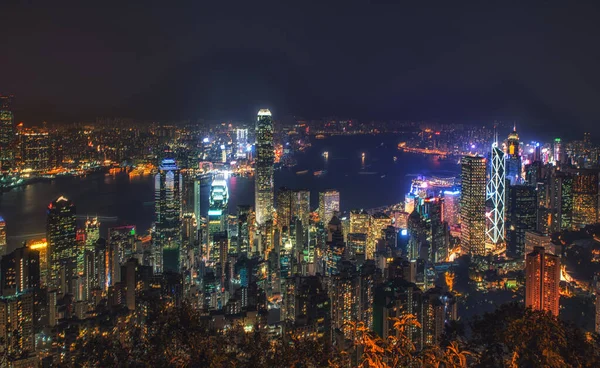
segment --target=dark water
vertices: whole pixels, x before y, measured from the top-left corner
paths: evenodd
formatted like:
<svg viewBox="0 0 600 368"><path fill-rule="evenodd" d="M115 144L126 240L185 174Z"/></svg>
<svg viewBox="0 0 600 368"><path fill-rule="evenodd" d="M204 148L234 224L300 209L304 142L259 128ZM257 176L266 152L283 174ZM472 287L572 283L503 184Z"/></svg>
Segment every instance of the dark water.
<svg viewBox="0 0 600 368"><path fill-rule="evenodd" d="M311 207L316 208L318 204L318 192L330 188L340 190L341 211L346 211L355 208L373 208L402 201L414 174L434 174L448 176L458 174L459 168L454 161L439 161L427 156L399 152L396 147L400 136L341 136L313 141L312 147L305 152L298 155L298 165L292 169L283 169L275 172L275 188L285 186L296 189L305 188L311 190ZM45 236L46 206L60 195L64 195L75 203L79 215L101 215L102 233L109 227L125 224L135 224L142 233L151 226L153 219L154 180L151 176L130 178L126 175L108 176L92 175L84 178L62 178L51 182L39 183L16 189L4 194L0 199L0 213L6 220L9 246L15 246L28 238ZM254 179L234 177L229 179L230 211L235 211L237 204L254 204ZM202 208L205 213L208 203L208 187L205 187ZM325 176L315 177L312 172L327 169ZM330 153L327 161L321 154L326 151ZM307 174L297 175L296 171L309 170ZM362 152L366 156L362 162ZM362 171L370 174L358 174ZM394 162L393 156L399 158Z"/></svg>

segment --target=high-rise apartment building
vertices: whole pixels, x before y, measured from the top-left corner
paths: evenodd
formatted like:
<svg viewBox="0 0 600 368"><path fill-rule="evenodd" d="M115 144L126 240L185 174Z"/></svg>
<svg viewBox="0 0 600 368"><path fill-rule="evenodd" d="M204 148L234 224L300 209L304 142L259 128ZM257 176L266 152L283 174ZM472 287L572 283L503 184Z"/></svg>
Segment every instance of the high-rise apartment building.
<svg viewBox="0 0 600 368"><path fill-rule="evenodd" d="M475 156L464 156L461 161L461 169L462 187L460 207L461 229L461 244L464 250L472 254L479 255L485 255L485 236L486 216L485 212L486 208L485 204L486 200L486 158Z"/></svg>
<svg viewBox="0 0 600 368"><path fill-rule="evenodd" d="M526 259L526 296L525 300L526 306L536 310L550 311L553 315L558 316L559 312L559 306L560 292L559 288L560 278L560 258L545 251L543 247L535 247L532 253L527 254Z"/></svg>
<svg viewBox="0 0 600 368"><path fill-rule="evenodd" d="M153 235L153 241L155 249L155 270L162 271L170 271L179 272L181 239L182 215L181 199L182 191L182 177L179 169L174 159L170 158L164 158L159 166L159 171L155 177L155 232Z"/></svg>
<svg viewBox="0 0 600 368"><path fill-rule="evenodd" d="M262 225L268 220L272 218L274 203L274 181L273 176L274 154L273 131L273 122L271 112L267 109L261 109L258 113L256 128L256 150L255 173L255 204L256 220L257 224Z"/></svg>
<svg viewBox="0 0 600 368"><path fill-rule="evenodd" d="M47 236L49 260L48 285L50 289L58 289L60 295L71 291L71 283L76 275L77 267L76 219L76 209L74 204L66 198L62 196L49 204L47 211Z"/></svg>
<svg viewBox="0 0 600 368"><path fill-rule="evenodd" d="M40 253L27 247L21 247L2 257L0 264L0 283L2 296L10 296L22 293L28 290L37 290L40 286Z"/></svg>

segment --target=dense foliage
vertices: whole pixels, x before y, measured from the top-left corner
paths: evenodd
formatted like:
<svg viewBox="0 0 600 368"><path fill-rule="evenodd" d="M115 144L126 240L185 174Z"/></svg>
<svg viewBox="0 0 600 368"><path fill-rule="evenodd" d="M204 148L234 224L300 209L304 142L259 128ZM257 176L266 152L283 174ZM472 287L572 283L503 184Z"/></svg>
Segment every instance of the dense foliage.
<svg viewBox="0 0 600 368"><path fill-rule="evenodd" d="M393 320L395 334L383 339L375 335L360 323L355 325L355 347L341 352L324 340L270 338L264 330L244 331L241 326L233 327L222 334L208 333L207 324L189 307L172 308L159 315L149 325L145 335L134 328L130 333L131 338L126 343L110 335L97 335L79 340L72 349L72 358L69 365L88 367L105 367L120 366L139 367L151 365L157 367L337 367L417 367L421 368L500 367L600 367L600 345L596 335L589 334L546 313L525 309L519 304L508 304L477 318L467 326L460 323L452 323L438 345L418 351L407 336L406 329L420 326L413 316Z"/></svg>

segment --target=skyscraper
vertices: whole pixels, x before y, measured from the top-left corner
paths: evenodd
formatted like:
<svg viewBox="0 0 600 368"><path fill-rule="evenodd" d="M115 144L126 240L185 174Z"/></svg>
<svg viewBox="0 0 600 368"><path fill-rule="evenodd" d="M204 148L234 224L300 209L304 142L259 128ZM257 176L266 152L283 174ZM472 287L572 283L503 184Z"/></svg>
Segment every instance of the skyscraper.
<svg viewBox="0 0 600 368"><path fill-rule="evenodd" d="M0 216L0 257L1 257L7 253L6 229L6 223L3 217Z"/></svg>
<svg viewBox="0 0 600 368"><path fill-rule="evenodd" d="M504 153L498 145L497 141L492 144L491 157L491 167L490 180L488 183L487 196L490 203L490 211L486 213L487 223L486 233L488 241L492 244L504 243L505 211L505 164ZM518 150L518 139L517 137L516 148L514 148L515 143L509 141L509 151Z"/></svg>
<svg viewBox="0 0 600 368"><path fill-rule="evenodd" d="M70 293L71 289L70 285L73 279L76 275L77 258L76 235L76 209L74 204L66 198L62 196L49 204L47 211L47 236L49 260L48 285L50 289L57 288L60 294Z"/></svg>
<svg viewBox="0 0 600 368"><path fill-rule="evenodd" d="M19 129L19 142L22 168L39 172L43 172L50 169L51 144L48 131L43 128L31 128L27 129Z"/></svg>
<svg viewBox="0 0 600 368"><path fill-rule="evenodd" d="M554 232L558 232L566 229L570 229L572 225L573 207L573 177L572 173L556 170L551 174L549 192L550 196L549 200L551 221L550 227L550 231Z"/></svg>
<svg viewBox="0 0 600 368"><path fill-rule="evenodd" d="M12 110L12 101L13 95L7 96L0 96L0 166L11 166L14 158L12 145L13 145L15 134L14 118Z"/></svg>
<svg viewBox="0 0 600 368"><path fill-rule="evenodd" d="M271 113L268 109L261 109L258 113L256 128L256 155L257 153L255 168L255 202L256 220L257 224L262 225L272 217L274 202L274 181L273 176L274 154L273 131L273 123Z"/></svg>
<svg viewBox="0 0 600 368"><path fill-rule="evenodd" d="M515 126L512 132L509 134L507 142L506 169L506 178L510 181L511 185L515 185L520 183L521 179L521 169L522 163L521 159L520 144L519 137Z"/></svg>
<svg viewBox="0 0 600 368"><path fill-rule="evenodd" d="M219 258L220 251L218 247L213 245L214 239L214 235L223 231L226 229L225 219L226 219L225 213L227 209L229 193L228 190L227 183L224 178L219 176L214 178L211 187L209 200L208 223L208 240L207 242L210 259L216 262Z"/></svg>
<svg viewBox="0 0 600 368"><path fill-rule="evenodd" d="M28 247L20 247L7 255L3 256L0 262L0 283L2 295L6 297L25 292L30 289L34 290L40 287L40 253Z"/></svg>
<svg viewBox="0 0 600 368"><path fill-rule="evenodd" d="M461 243L464 250L472 254L481 255L485 255L485 232L486 218L485 214L486 188L486 158L475 156L464 156L461 161L461 171L462 185L460 214L461 220Z"/></svg>
<svg viewBox="0 0 600 368"><path fill-rule="evenodd" d="M581 228L587 225L596 223L598 219L598 191L599 183L597 170L590 170L581 169L574 175L573 182L573 221L572 226L574 229Z"/></svg>
<svg viewBox="0 0 600 368"><path fill-rule="evenodd" d="M550 312L556 316L559 314L559 303L560 295L559 291L560 275L560 258L545 251L543 247L535 247L533 252L526 255L526 306L536 310L541 310Z"/></svg>
<svg viewBox="0 0 600 368"><path fill-rule="evenodd" d="M155 177L155 232L153 235L153 239L155 250L155 270L179 272L180 256L182 216L181 198L182 188L182 177L174 159L170 158L164 158L159 167L159 171Z"/></svg>
<svg viewBox="0 0 600 368"><path fill-rule="evenodd" d="M294 215L299 219L300 219L304 228L308 228L309 224L310 210L310 191L302 189L294 191L295 202L293 203L294 211Z"/></svg>
<svg viewBox="0 0 600 368"><path fill-rule="evenodd" d="M447 190L443 192L444 201L443 212L443 220L448 223L449 226L456 226L459 222L459 209L460 195L460 191L456 190Z"/></svg>
<svg viewBox="0 0 600 368"><path fill-rule="evenodd" d="M506 216L507 220L506 225L506 231L507 253L513 256L520 257L524 257L525 253L525 235L527 231L535 230L537 225L537 194L535 187L527 185L517 185L515 186L509 186L507 196Z"/></svg>
<svg viewBox="0 0 600 368"><path fill-rule="evenodd" d="M277 223L280 228L285 228L289 229L294 211L293 209L294 199L294 193L290 188L283 187L278 190L277 195Z"/></svg>
<svg viewBox="0 0 600 368"><path fill-rule="evenodd" d="M327 190L324 192L319 192L319 218L324 224L328 224L331 219L335 213L339 212L340 208L340 193L336 190Z"/></svg>

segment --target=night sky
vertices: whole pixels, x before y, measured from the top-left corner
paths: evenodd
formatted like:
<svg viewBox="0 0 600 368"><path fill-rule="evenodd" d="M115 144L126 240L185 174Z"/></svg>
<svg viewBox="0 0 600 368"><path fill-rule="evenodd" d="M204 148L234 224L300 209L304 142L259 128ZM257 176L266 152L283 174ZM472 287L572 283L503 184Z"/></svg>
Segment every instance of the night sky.
<svg viewBox="0 0 600 368"><path fill-rule="evenodd" d="M599 133L600 101L600 11L595 5L575 5L571 2L546 2L538 7L490 6L489 2L412 1L398 6L395 1L372 2L334 1L297 2L225 1L139 1L99 2L97 8L86 5L92 1L3 1L0 7L1 40L0 69L0 93L14 93L17 119L33 125L43 120L54 121L92 120L97 116L120 116L144 119L208 118L224 120L249 118L261 107L270 107L277 116L294 115L315 118L332 115L365 119L428 119L477 121L481 119L516 119L521 125L547 123L550 131L591 130ZM166 6L170 3L187 4L180 7Z"/></svg>

